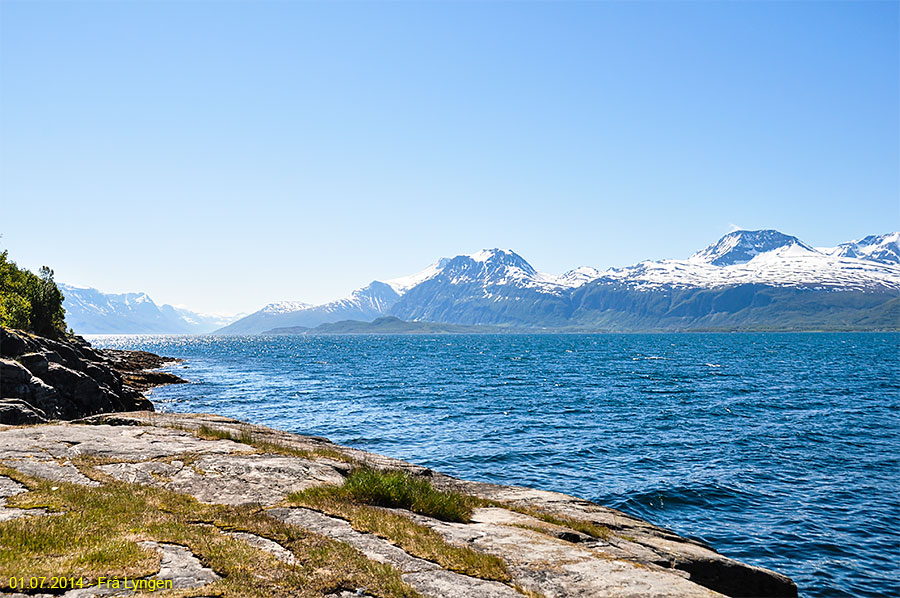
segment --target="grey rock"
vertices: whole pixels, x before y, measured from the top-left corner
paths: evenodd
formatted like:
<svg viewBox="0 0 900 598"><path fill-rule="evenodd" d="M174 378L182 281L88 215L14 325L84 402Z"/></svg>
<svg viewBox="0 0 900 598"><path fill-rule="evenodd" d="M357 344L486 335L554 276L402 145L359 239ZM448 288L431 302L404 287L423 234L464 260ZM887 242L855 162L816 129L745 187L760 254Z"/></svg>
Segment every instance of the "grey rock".
<svg viewBox="0 0 900 598"><path fill-rule="evenodd" d="M65 401L60 403L60 411L63 419L72 419L83 414L91 414L100 412L109 405L109 400L98 382L84 373L56 363L49 363L47 371L43 378L46 383L57 389Z"/></svg>
<svg viewBox="0 0 900 598"><path fill-rule="evenodd" d="M501 557L508 565L514 586L548 596L596 597L601 596L670 596L707 597L723 595L797 596L796 586L786 577L724 557L709 547L615 510L559 493L459 480L408 463L335 445L324 439L284 433L218 416L199 414L155 414L143 412L99 415L74 423L48 424L24 428L0 428L0 462L27 474L48 479L96 485L66 461L80 454L118 461L99 468L107 474L128 482L161 486L213 503L275 505L288 493L317 485L341 483L350 466L342 461L261 453L249 445L228 440L202 440L189 431L204 426L237 434L246 433L266 442L311 452L325 448L374 467L401 469L429 479L438 488L452 489L499 502L602 525L610 530L608 537L595 538L506 508L480 508L468 524L439 521L399 509L392 510L436 531L448 542ZM353 546L369 559L396 567L405 581L425 596L519 596L512 586L473 578L442 569L436 563L422 559L379 537L354 530L347 521L307 509L274 507L265 510L270 517ZM239 538L288 559L289 551L270 540L247 534ZM0 479L0 493L22 491L16 484Z"/></svg>
<svg viewBox="0 0 900 598"><path fill-rule="evenodd" d="M160 569L158 573L148 578L152 580L172 580L172 589L191 589L203 587L219 579L218 575L210 569L202 565L199 560L188 550L184 547L172 544L145 541L137 543L144 548L158 551L160 555ZM120 596L147 595L133 589L131 579L120 587L95 586L70 590L62 594L63 598L102 598ZM0 594L4 596L30 598L50 597L52 595L40 594L35 595L15 594Z"/></svg>
<svg viewBox="0 0 900 598"><path fill-rule="evenodd" d="M0 424L15 425L33 423L49 419L74 419L100 413L141 409L153 410L152 403L137 391L124 383L122 374L115 370L112 362L92 349L84 340L77 337L63 341L30 335L0 327L0 352L4 357L0 363L0 396L4 399L19 399L19 402L6 402L0 409ZM172 380L173 376L153 373L132 372L128 375L141 382L143 390ZM30 407L25 409L23 402Z"/></svg>
<svg viewBox="0 0 900 598"><path fill-rule="evenodd" d="M21 517L43 515L48 512L44 509L22 509L6 506L6 502L9 497L26 492L28 488L5 476L0 476L0 522Z"/></svg>
<svg viewBox="0 0 900 598"><path fill-rule="evenodd" d="M269 516L351 545L372 560L392 565L403 573L401 578L425 596L439 598L464 598L469 597L482 598L520 598L520 594L510 587L498 582L487 581L443 570L437 564L411 555L388 541L373 535L356 531L346 521L304 508L269 509Z"/></svg>
<svg viewBox="0 0 900 598"><path fill-rule="evenodd" d="M0 327L0 356L7 358L11 358L26 353L39 350L39 347L26 336L17 333L11 330Z"/></svg>
<svg viewBox="0 0 900 598"><path fill-rule="evenodd" d="M352 546L374 561L391 564L402 572L420 572L440 569L437 564L411 555L386 540L370 534L358 532L346 521L304 508L279 508L267 510L269 515L286 523L300 527L348 544Z"/></svg>
<svg viewBox="0 0 900 598"><path fill-rule="evenodd" d="M227 440L205 441L183 430L145 426L76 425L58 423L26 428L12 428L1 431L4 442L0 442L0 459L19 459L27 457L65 459L80 455L90 455L106 459L114 459L124 461L146 461L189 453L214 454L248 453L254 451L253 447Z"/></svg>
<svg viewBox="0 0 900 598"><path fill-rule="evenodd" d="M35 414L46 422L46 418L56 416L59 410L59 395L54 389L35 376L24 366L16 361L5 359L0 359L0 395L6 399L18 399L18 401L9 401L0 413L0 423L12 424L37 423L33 421ZM22 403L26 404L30 408L25 408Z"/></svg>
<svg viewBox="0 0 900 598"><path fill-rule="evenodd" d="M488 581L470 577L449 571L439 569L437 570L403 574L401 578L419 592L425 596L437 598L521 598L521 594L509 586L493 581Z"/></svg>
<svg viewBox="0 0 900 598"><path fill-rule="evenodd" d="M171 544L159 544L147 541L138 543L143 547L150 548L157 548L161 553L160 571L150 579L172 580L174 589L185 589L201 587L221 578L210 569L202 565L197 557L184 547Z"/></svg>
<svg viewBox="0 0 900 598"><path fill-rule="evenodd" d="M98 487L99 483L85 476L74 466L68 463L63 463L53 460L19 459L3 460L4 464L24 474L52 481L72 483L87 486Z"/></svg>
<svg viewBox="0 0 900 598"><path fill-rule="evenodd" d="M344 478L331 467L301 458L276 455L210 455L201 457L190 467L182 467L175 471L161 471L158 463L123 463L101 466L101 470L120 480L164 486L169 489L193 496L202 502L234 505L245 504L271 505L281 500L289 493L324 484L340 484ZM169 480L164 482L154 477L153 473L171 476Z"/></svg>
<svg viewBox="0 0 900 598"><path fill-rule="evenodd" d="M8 425L22 425L42 423L48 421L48 417L43 411L21 399L15 398L0 399L0 421Z"/></svg>

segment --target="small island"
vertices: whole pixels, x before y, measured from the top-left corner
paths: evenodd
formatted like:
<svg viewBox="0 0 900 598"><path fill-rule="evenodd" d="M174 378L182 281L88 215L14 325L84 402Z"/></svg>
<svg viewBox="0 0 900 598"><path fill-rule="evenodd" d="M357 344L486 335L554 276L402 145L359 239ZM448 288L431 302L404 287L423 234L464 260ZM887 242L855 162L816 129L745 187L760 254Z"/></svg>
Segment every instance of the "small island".
<svg viewBox="0 0 900 598"><path fill-rule="evenodd" d="M299 326L274 328L263 333L265 335L299 335L343 334L500 334L520 331L514 328L484 325L459 325L419 321L405 321L393 316L382 316L370 322L355 320L345 320L332 323L324 323L311 328Z"/></svg>

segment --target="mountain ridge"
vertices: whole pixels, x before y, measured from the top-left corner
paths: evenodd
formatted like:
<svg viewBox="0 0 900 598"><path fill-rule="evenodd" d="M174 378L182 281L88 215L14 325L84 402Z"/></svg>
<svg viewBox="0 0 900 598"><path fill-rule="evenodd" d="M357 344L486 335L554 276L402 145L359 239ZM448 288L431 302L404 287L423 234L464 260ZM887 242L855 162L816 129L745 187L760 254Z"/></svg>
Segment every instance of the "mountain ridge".
<svg viewBox="0 0 900 598"><path fill-rule="evenodd" d="M893 319L892 301L900 291L900 232L872 235L831 247L814 247L793 236L770 229L733 231L685 259L646 260L629 266L602 270L585 265L557 275L540 272L513 250L494 248L438 260L413 275L370 283L341 298L317 305L299 301L280 301L216 327L214 318L167 305L157 306L146 293L103 294L96 290L63 285L67 318L77 333L261 334L276 328L310 328L343 321L369 322L388 315L404 321L466 326L497 326L520 329L551 329L644 330L701 327L739 328L777 322L780 327L848 328L900 328L900 317ZM816 293L839 293L826 301Z"/></svg>
<svg viewBox="0 0 900 598"><path fill-rule="evenodd" d="M621 329L648 329L697 325L739 327L741 317L693 313L694 321L668 312L684 313L685 307L666 306L639 293L655 293L664 298L677 291L682 302L693 293L691 301L713 309L724 300L710 297L755 297L753 309L772 312L799 303L814 311L829 312L841 322L796 316L791 321L826 328L845 328L843 322L860 322L861 314L851 314L854 305L876 310L877 305L842 294L843 305L810 302L804 293L770 291L765 289L789 289L812 293L827 291L884 295L878 305L889 301L900 289L900 259L895 264L894 255L900 256L900 233L870 236L831 248L814 248L795 237L772 229L732 231L685 260L649 260L630 266L602 270L582 266L558 276L539 272L515 251L495 248L439 260L414 275L385 281L398 295L395 301L385 301L378 316L392 316L408 321L422 321L458 325L480 325L522 327L580 328L585 325L618 330L611 313L632 324ZM599 294L605 295L606 316L587 315ZM281 327L298 326L296 315L283 313ZM652 304L658 312L655 319L638 313ZM367 320L359 317L339 317L336 313L333 320ZM611 297L619 298L616 310L607 304ZM874 320L890 326L889 315ZM227 334L238 326L216 332ZM724 291L730 288L741 288L737 293ZM586 294L595 298L580 303Z"/></svg>

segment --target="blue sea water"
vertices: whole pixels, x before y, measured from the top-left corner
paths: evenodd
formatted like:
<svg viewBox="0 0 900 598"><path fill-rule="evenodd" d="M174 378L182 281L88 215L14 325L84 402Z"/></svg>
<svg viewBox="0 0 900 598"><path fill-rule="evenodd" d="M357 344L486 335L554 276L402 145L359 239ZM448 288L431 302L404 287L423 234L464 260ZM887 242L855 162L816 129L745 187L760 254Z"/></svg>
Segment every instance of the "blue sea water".
<svg viewBox="0 0 900 598"><path fill-rule="evenodd" d="M328 437L335 442L407 460L463 478L561 491L611 506L710 544L723 554L784 573L796 581L803 597L900 595L900 334L747 334L188 337L158 336L91 336L94 346L145 350L188 360L170 369L193 383L156 389L152 396L158 409L183 412L213 412L294 432Z"/></svg>

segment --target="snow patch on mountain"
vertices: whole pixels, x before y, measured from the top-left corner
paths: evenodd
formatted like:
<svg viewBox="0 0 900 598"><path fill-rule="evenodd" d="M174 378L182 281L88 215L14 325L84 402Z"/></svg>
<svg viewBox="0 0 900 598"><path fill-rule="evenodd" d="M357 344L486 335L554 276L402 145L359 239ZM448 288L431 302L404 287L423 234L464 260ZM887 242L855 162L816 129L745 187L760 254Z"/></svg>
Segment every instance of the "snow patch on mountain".
<svg viewBox="0 0 900 598"><path fill-rule="evenodd" d="M556 282L562 286L570 288L576 288L598 278L603 275L603 271L596 268L583 266L575 269L571 270L556 278Z"/></svg>
<svg viewBox="0 0 900 598"><path fill-rule="evenodd" d="M271 303L267 305L260 310L263 313L271 314L288 313L302 310L314 307L314 305L300 301L281 301L279 302Z"/></svg>
<svg viewBox="0 0 900 598"><path fill-rule="evenodd" d="M441 259L422 270L409 276L396 278L384 281L389 285L400 295L417 285L432 278L441 272L450 260L449 258L441 258Z"/></svg>

